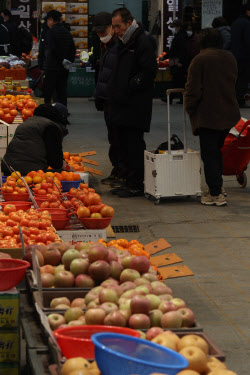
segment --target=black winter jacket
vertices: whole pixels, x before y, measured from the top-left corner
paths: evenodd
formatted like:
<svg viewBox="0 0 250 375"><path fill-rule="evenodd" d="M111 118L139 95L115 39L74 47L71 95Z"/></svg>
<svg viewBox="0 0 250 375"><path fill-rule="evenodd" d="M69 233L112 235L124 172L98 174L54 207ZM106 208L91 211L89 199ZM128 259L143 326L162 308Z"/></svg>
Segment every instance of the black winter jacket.
<svg viewBox="0 0 250 375"><path fill-rule="evenodd" d="M9 33L10 53L16 56L20 57L22 54L21 48L20 45L20 38L19 29L17 25L13 22L11 21L9 21L3 24L6 26L9 32ZM2 29L1 32L2 34Z"/></svg>
<svg viewBox="0 0 250 375"><path fill-rule="evenodd" d="M64 68L62 64L63 60L66 59L72 62L74 62L76 50L72 35L68 29L61 23L57 23L51 28L47 34L48 41L48 45L45 54L45 61L44 66L45 70L63 70Z"/></svg>
<svg viewBox="0 0 250 375"><path fill-rule="evenodd" d="M38 63L41 70L44 70L45 56L46 58L45 52L47 48L48 44L48 41L47 34L49 31L49 27L47 26L47 22L44 22L42 26L41 31L39 43L39 48Z"/></svg>
<svg viewBox="0 0 250 375"><path fill-rule="evenodd" d="M119 40L117 62L109 83L109 88L108 99L110 103L110 115L112 126L119 127L133 127L141 129L146 132L150 132L150 126L152 114L152 107L154 84L154 79L157 71L157 67L155 45L151 36L146 34L142 26L135 30L127 44L124 44Z"/></svg>
<svg viewBox="0 0 250 375"><path fill-rule="evenodd" d="M183 68L187 68L188 62L187 40L187 33L181 30L177 33L173 39L172 44L170 48L169 54L169 58L172 58L179 59L179 63L183 65Z"/></svg>
<svg viewBox="0 0 250 375"><path fill-rule="evenodd" d="M250 18L246 16L241 16L232 24L231 29L231 50L237 60L250 60Z"/></svg>
<svg viewBox="0 0 250 375"><path fill-rule="evenodd" d="M12 140L8 146L4 158L8 165L12 166L16 170L20 171L23 176L33 170L41 170L46 171L50 165L54 169L62 168L63 162L62 141L65 134L65 126L61 124L53 122L47 118L34 116L19 125L16 130ZM2 170L7 173L5 165L2 162ZM54 149L50 147L52 142Z"/></svg>
<svg viewBox="0 0 250 375"><path fill-rule="evenodd" d="M96 86L95 97L98 100L106 101L108 97L108 83L112 75L112 73L116 65L117 57L118 44L118 40L117 37L113 37L110 41L105 47L104 43L101 49L102 51L103 49L103 53L101 57L100 64L99 72L98 81Z"/></svg>
<svg viewBox="0 0 250 375"><path fill-rule="evenodd" d="M5 56L9 55L10 51L10 34L6 24L2 24L4 23L0 24L0 56Z"/></svg>

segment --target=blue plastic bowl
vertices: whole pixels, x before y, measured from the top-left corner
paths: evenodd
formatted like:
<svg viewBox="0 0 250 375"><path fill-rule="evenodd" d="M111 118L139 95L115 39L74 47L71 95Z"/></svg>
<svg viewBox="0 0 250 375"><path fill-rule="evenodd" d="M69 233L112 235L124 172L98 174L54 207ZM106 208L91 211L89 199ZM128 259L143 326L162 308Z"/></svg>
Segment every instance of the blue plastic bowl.
<svg viewBox="0 0 250 375"><path fill-rule="evenodd" d="M95 358L102 375L129 375L133 374L148 375L157 372L164 374L173 375L188 367L188 361L178 353L162 346L143 339L131 337L126 335L109 333L99 333L92 335L91 338L95 346Z"/></svg>
<svg viewBox="0 0 250 375"><path fill-rule="evenodd" d="M2 176L2 183L5 183L7 179L7 176Z"/></svg>
<svg viewBox="0 0 250 375"><path fill-rule="evenodd" d="M67 192L72 188L79 188L81 181L82 180L77 180L79 181L61 181L61 185L62 185L63 192Z"/></svg>

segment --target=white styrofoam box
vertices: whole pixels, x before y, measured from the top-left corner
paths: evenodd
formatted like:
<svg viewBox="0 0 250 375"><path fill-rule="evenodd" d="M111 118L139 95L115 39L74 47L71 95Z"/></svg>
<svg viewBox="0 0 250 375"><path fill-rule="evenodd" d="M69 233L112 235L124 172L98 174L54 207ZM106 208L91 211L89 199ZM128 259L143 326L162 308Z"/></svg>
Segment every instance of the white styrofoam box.
<svg viewBox="0 0 250 375"><path fill-rule="evenodd" d="M201 191L201 168L200 153L198 152L189 150L185 154L182 149L181 151L172 151L171 154L155 154L149 151L145 151L144 155L145 169L144 184L145 192L157 198L166 197L186 196L191 195L200 195Z"/></svg>
<svg viewBox="0 0 250 375"><path fill-rule="evenodd" d="M102 230L75 230L71 231L69 230L61 231L57 231L58 236L59 236L62 241L69 241L73 243L79 242L84 241L82 242L87 242L91 241L95 242L99 240L99 239L103 239L106 240L106 230L104 229Z"/></svg>
<svg viewBox="0 0 250 375"><path fill-rule="evenodd" d="M89 184L89 174L84 172L85 173L81 172L78 172L81 177L81 180L85 182L83 183Z"/></svg>
<svg viewBox="0 0 250 375"><path fill-rule="evenodd" d="M6 147L2 148L0 148L0 158L4 157L4 156L6 152Z"/></svg>
<svg viewBox="0 0 250 375"><path fill-rule="evenodd" d="M16 130L19 125L20 124L11 124L8 128L8 144L9 144L14 136Z"/></svg>
<svg viewBox="0 0 250 375"><path fill-rule="evenodd" d="M0 123L0 136L6 136L7 138L7 126L3 124Z"/></svg>

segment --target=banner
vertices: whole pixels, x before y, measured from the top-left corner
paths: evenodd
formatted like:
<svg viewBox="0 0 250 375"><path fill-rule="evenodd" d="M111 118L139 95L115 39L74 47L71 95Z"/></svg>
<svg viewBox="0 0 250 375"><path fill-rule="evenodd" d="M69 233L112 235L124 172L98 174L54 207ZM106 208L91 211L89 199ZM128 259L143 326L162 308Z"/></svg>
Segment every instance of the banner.
<svg viewBox="0 0 250 375"><path fill-rule="evenodd" d="M163 0L163 51L167 52L169 49L171 45L173 38L173 37L171 26L172 22L173 24L174 8L174 0ZM176 17L177 19L181 19L182 13L182 0L175 0L176 6Z"/></svg>
<svg viewBox="0 0 250 375"><path fill-rule="evenodd" d="M32 34L33 36L37 38L37 23L38 19L37 2L36 0L12 0L11 3L11 9L13 21L20 27L24 27L29 30Z"/></svg>
<svg viewBox="0 0 250 375"><path fill-rule="evenodd" d="M223 3L222 0L203 0L202 3L202 28L212 27L211 26L212 22L214 18L222 16Z"/></svg>

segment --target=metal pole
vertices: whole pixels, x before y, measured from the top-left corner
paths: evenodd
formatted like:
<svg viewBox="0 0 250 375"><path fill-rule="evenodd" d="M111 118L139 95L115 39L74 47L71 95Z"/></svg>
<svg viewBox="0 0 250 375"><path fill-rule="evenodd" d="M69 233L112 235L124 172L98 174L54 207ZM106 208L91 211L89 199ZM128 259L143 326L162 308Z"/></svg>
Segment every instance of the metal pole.
<svg viewBox="0 0 250 375"><path fill-rule="evenodd" d="M176 18L176 0L173 0L173 20L177 19Z"/></svg>

